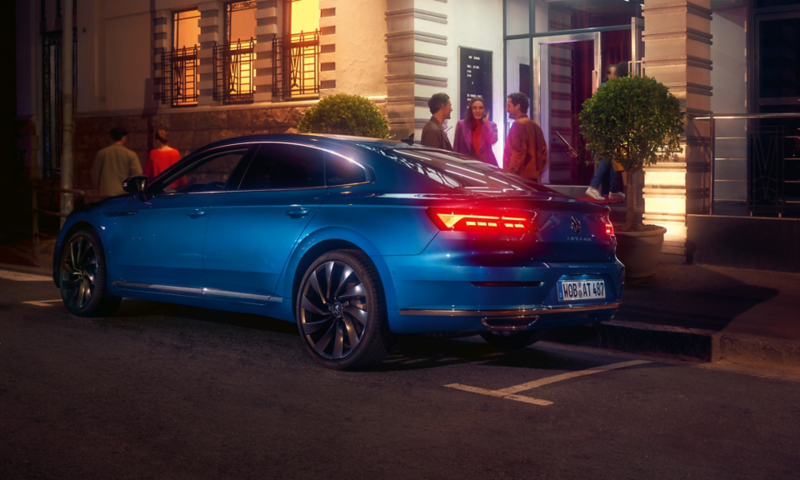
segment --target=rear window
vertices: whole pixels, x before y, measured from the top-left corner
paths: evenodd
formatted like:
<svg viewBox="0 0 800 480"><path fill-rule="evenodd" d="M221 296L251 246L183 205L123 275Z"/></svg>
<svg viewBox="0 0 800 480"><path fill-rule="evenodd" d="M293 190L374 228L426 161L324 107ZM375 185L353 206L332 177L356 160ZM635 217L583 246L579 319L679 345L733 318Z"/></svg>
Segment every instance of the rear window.
<svg viewBox="0 0 800 480"><path fill-rule="evenodd" d="M542 192L552 192L552 190L537 183L506 172L500 169L468 157L457 154L450 154L437 151L418 149L394 149L383 154L421 175L452 189L463 189L475 191L505 193L537 191Z"/></svg>

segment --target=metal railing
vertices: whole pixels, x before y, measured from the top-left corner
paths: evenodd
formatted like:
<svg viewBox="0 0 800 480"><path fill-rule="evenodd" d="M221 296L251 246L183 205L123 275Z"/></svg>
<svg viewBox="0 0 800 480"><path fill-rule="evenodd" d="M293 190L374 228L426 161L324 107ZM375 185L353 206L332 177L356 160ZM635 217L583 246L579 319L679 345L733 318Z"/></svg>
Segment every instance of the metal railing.
<svg viewBox="0 0 800 480"><path fill-rule="evenodd" d="M800 133L800 113L775 113L771 114L715 114L693 117L693 120L709 121L711 160L709 171L709 214L715 214L715 201L746 203L749 215L774 214L781 218L785 213L800 212ZM717 161L746 162L746 178L718 178ZM717 136L717 120L734 121L745 121L744 135ZM718 141L739 141L744 143L738 150L744 149L744 156L733 156L717 157ZM736 184L743 184L744 198L717 197L718 184Z"/></svg>
<svg viewBox="0 0 800 480"><path fill-rule="evenodd" d="M175 106L197 105L199 93L198 86L198 58L199 46L179 48L173 51L162 53L162 62L164 74L161 87L161 103Z"/></svg>
<svg viewBox="0 0 800 480"><path fill-rule="evenodd" d="M39 242L40 238L56 238L56 236L40 232L40 215L55 217L66 218L69 214L54 210L45 209L39 207L39 191L45 191L60 194L64 193L81 196L86 196L86 191L78 189L66 189L41 185L33 183L24 189L26 190L30 189L31 193L31 212L32 228L30 232L32 238L35 255L39 255L40 244Z"/></svg>
<svg viewBox="0 0 800 480"><path fill-rule="evenodd" d="M304 32L273 39L274 66L273 71L273 97L283 99L301 96L318 95L320 90L319 70L320 36L320 31L316 30L312 32Z"/></svg>
<svg viewBox="0 0 800 480"><path fill-rule="evenodd" d="M234 43L215 45L214 50L214 76L215 80L214 99L227 104L235 104L250 103L254 102L255 87L254 83L255 71L254 65L255 59L255 40L252 38L244 42L240 40Z"/></svg>

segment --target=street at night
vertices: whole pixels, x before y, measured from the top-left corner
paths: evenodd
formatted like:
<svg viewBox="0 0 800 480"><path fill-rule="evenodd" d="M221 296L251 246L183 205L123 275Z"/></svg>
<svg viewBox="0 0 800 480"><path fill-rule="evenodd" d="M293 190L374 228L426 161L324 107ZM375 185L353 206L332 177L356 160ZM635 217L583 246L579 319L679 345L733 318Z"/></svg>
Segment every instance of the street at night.
<svg viewBox="0 0 800 480"><path fill-rule="evenodd" d="M319 367L306 353L293 324L260 317L126 299L113 317L92 319L70 316L59 299L59 290L43 276L4 270L0 282L0 412L0 478L703 478L790 478L800 466L800 405L800 378L792 372L685 361L662 356L640 356L544 341L518 351L501 351L477 337L453 339L402 336L387 359L368 372L338 372Z"/></svg>

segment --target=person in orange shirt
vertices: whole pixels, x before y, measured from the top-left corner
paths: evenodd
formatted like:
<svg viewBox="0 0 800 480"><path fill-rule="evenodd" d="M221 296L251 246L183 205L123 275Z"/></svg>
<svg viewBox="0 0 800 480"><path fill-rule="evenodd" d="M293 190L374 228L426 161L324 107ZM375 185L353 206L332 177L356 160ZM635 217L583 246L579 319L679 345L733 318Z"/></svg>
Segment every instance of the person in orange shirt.
<svg viewBox="0 0 800 480"><path fill-rule="evenodd" d="M168 136L166 130L160 129L155 132L154 142L156 147L149 152L147 162L143 173L151 180L176 163L181 159L180 152L168 145ZM185 179L182 177L169 186L175 188L185 184Z"/></svg>

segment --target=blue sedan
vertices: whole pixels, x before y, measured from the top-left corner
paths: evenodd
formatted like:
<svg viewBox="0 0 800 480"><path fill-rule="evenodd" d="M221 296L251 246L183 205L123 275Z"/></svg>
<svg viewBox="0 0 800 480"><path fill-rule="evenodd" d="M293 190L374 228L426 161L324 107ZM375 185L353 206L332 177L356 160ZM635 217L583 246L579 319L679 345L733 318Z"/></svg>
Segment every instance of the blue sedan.
<svg viewBox="0 0 800 480"><path fill-rule="evenodd" d="M619 305L625 268L615 257L616 242L608 208L581 202L478 161L449 152L404 143L364 138L308 135L263 135L230 139L201 148L149 182L146 177L132 177L123 184L127 194L83 207L68 218L55 245L54 278L68 311L81 316L111 315L123 297L258 314L296 323L308 352L318 363L334 369L363 369L380 361L390 349L396 334L478 334L500 348L520 348L536 342L548 328L609 320Z"/></svg>

